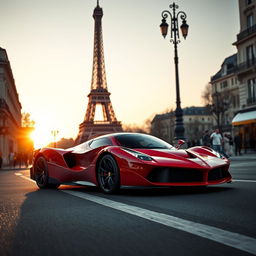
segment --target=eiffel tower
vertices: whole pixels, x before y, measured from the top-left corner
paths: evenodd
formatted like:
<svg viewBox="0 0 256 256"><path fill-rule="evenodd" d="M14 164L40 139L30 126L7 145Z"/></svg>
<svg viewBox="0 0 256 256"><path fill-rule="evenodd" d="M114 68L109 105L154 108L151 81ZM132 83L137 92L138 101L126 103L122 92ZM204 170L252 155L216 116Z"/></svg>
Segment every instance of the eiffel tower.
<svg viewBox="0 0 256 256"><path fill-rule="evenodd" d="M104 59L103 43L102 26L102 21L103 11L99 4L99 0L97 0L97 5L94 10L93 17L95 21L94 32L94 44L93 65L91 85L91 90L88 96L89 99L85 116L84 120L79 126L79 133L76 139L75 143L78 144L83 142L93 137L100 135L114 132L118 132L122 131L121 122L117 121L110 99L110 93L108 92ZM103 120L99 121L95 120L95 111L97 106L101 106L103 114Z"/></svg>

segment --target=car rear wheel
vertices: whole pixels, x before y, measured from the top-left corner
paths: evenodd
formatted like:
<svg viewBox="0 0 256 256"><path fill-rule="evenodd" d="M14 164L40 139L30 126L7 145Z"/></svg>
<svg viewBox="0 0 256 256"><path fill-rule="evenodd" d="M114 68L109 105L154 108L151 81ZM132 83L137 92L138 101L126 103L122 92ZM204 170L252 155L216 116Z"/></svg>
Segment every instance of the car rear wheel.
<svg viewBox="0 0 256 256"><path fill-rule="evenodd" d="M115 160L111 155L107 154L102 157L99 162L97 170L97 177L100 189L105 193L111 194L112 193L116 192L120 187L120 175L118 166Z"/></svg>
<svg viewBox="0 0 256 256"><path fill-rule="evenodd" d="M36 161L34 165L34 174L35 180L39 188L43 189L48 188L56 188L60 185L58 184L49 184L48 179L49 181L48 171L48 167L47 162L45 158L41 156Z"/></svg>

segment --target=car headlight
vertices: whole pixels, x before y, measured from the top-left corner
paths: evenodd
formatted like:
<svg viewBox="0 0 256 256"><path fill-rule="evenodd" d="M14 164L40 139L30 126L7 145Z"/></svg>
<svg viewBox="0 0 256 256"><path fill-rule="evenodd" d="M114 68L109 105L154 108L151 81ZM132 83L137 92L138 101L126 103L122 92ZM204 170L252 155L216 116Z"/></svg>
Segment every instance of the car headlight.
<svg viewBox="0 0 256 256"><path fill-rule="evenodd" d="M225 159L225 156L218 152L214 150L213 151L218 158Z"/></svg>
<svg viewBox="0 0 256 256"><path fill-rule="evenodd" d="M152 161L153 160L150 156L139 154L138 153L137 158L138 158L145 161Z"/></svg>
<svg viewBox="0 0 256 256"><path fill-rule="evenodd" d="M122 148L123 150L131 154L137 158L144 161L153 161L153 158L145 154L129 149L125 148Z"/></svg>

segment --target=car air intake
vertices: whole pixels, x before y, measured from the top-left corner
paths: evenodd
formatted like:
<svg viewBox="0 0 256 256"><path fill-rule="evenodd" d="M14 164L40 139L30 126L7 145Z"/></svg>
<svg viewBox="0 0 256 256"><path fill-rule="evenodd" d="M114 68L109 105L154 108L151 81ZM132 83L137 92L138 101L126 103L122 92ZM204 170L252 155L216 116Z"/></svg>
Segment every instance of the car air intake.
<svg viewBox="0 0 256 256"><path fill-rule="evenodd" d="M176 183L195 182L203 182L203 172L199 170L193 169L179 168L161 167L157 167L159 168L154 168L150 173L147 178L150 182L159 183Z"/></svg>
<svg viewBox="0 0 256 256"><path fill-rule="evenodd" d="M216 168L209 171L208 176L208 181L212 181L219 180L225 178L230 177L229 173L226 171L224 167L218 167L220 168Z"/></svg>

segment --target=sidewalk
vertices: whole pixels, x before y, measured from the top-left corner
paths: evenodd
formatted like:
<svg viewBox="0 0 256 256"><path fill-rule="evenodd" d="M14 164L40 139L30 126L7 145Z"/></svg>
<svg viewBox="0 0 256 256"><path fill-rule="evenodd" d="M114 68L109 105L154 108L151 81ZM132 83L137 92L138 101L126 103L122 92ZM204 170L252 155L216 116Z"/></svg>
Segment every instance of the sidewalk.
<svg viewBox="0 0 256 256"><path fill-rule="evenodd" d="M254 151L250 151L252 152L242 153L242 155L235 156L231 156L229 159L232 161L235 160L233 161L237 161L241 160L244 161L248 159L249 160L256 160L256 152Z"/></svg>
<svg viewBox="0 0 256 256"><path fill-rule="evenodd" d="M25 167L27 166L16 167L4 166L3 165L1 169L0 167L0 171L11 171L26 170L28 169L32 166Z"/></svg>

